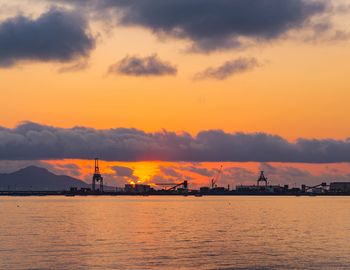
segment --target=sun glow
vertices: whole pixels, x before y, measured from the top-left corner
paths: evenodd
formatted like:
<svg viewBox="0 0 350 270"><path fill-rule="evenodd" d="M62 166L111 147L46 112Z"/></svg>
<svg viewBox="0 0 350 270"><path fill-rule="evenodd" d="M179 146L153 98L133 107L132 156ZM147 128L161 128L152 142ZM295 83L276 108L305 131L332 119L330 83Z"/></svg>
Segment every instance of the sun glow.
<svg viewBox="0 0 350 270"><path fill-rule="evenodd" d="M307 181L319 181L339 179L343 179L345 175L350 175L350 166L346 163L324 164L281 163L267 163L247 162L243 163L235 162L214 163L208 162L199 163L183 162L118 162L100 161L100 171L107 185L121 187L128 183L133 185L140 184L148 184L156 188L156 183L178 183L188 179L190 187L209 186L211 178L215 176L219 167L223 164L223 173L218 184L222 186L227 186L228 184L232 187L238 184L250 184L256 181L260 170L266 170L266 175L273 184L289 183L292 187L296 183L301 183ZM50 169L59 174L67 174L83 180L88 183L91 183L91 179L94 168L93 165L93 160L77 160L68 159L64 160L54 160L42 161L43 164L48 164ZM120 176L114 168L125 168L131 172L130 175Z"/></svg>

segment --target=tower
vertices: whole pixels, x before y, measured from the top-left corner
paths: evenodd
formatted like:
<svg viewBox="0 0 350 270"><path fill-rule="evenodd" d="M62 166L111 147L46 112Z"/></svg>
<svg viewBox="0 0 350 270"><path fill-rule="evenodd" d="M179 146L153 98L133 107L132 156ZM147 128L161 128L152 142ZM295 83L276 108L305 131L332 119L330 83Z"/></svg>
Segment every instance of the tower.
<svg viewBox="0 0 350 270"><path fill-rule="evenodd" d="M264 171L261 171L259 179L257 181L257 186L260 186L260 182L264 182L265 183L265 187L267 186L268 182L268 181L264 174Z"/></svg>
<svg viewBox="0 0 350 270"><path fill-rule="evenodd" d="M103 178L100 173L99 166L99 159L97 158L95 158L94 175L93 173L92 184L92 190L95 191L96 191L96 182L100 182L100 187L99 191L102 192L103 192Z"/></svg>

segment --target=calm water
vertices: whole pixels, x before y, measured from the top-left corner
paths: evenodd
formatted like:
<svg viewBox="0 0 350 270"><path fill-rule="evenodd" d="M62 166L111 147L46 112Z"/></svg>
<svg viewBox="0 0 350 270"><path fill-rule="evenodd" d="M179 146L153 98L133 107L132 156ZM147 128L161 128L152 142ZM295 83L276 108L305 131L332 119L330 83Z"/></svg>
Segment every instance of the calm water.
<svg viewBox="0 0 350 270"><path fill-rule="evenodd" d="M0 269L350 269L350 197L203 197L199 198L191 197L48 197L8 198L2 197L0 201Z"/></svg>

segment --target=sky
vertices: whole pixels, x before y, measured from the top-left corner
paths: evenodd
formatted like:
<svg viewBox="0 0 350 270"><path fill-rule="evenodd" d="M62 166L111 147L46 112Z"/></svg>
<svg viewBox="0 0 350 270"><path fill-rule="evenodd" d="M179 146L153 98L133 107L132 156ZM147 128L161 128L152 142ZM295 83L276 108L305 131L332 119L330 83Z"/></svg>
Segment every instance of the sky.
<svg viewBox="0 0 350 270"><path fill-rule="evenodd" d="M72 0L16 0L8 1L0 0L0 91L1 95L0 118L0 171L7 172L31 164L44 166L58 173L64 173L90 181L92 159L97 155L102 159L104 171L111 184L120 185L133 180L152 183L163 181L175 182L187 178L196 186L207 184L223 163L222 185L254 182L262 169L267 171L272 183L320 183L324 178L346 180L350 172L350 149L348 117L350 110L350 78L348 74L350 59L350 4L345 0L168 0Z"/></svg>

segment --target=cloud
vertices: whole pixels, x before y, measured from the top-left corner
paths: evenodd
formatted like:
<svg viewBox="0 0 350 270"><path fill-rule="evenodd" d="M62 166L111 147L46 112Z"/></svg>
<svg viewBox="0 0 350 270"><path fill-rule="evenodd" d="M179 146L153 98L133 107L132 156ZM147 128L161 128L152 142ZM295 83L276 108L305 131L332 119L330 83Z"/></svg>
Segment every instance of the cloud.
<svg viewBox="0 0 350 270"><path fill-rule="evenodd" d="M60 73L75 72L87 69L88 67L88 62L86 61L80 61L82 62L77 62L70 65L64 66L58 69L59 74Z"/></svg>
<svg viewBox="0 0 350 270"><path fill-rule="evenodd" d="M47 169L56 174L61 175L68 175L74 177L81 177L81 173L80 168L79 166L73 163L61 164L54 164L43 161L41 161L37 166L46 168Z"/></svg>
<svg viewBox="0 0 350 270"><path fill-rule="evenodd" d="M187 171L198 174L202 176L204 176L209 177L214 175L214 172L213 172L208 169L207 168L198 166L198 164L195 166L186 166L179 168L182 170Z"/></svg>
<svg viewBox="0 0 350 270"><path fill-rule="evenodd" d="M150 133L135 129L120 128L103 130L97 130L92 128L78 127L66 129L26 122L21 124L14 128L8 128L0 127L0 160L34 160L57 159L90 159L97 156L104 160L117 161L152 161L156 160L169 161L194 161L198 162L207 161L211 162L222 161L244 162L248 161L265 162L295 162L318 163L350 162L350 139L343 140L327 139L310 139L300 138L294 142L290 142L279 136L262 133L229 133L219 130L211 130L199 132L196 136L185 133L177 133L165 131Z"/></svg>
<svg viewBox="0 0 350 270"><path fill-rule="evenodd" d="M113 186L115 184L119 185L127 183L131 181L132 181L136 182L140 180L135 174L134 176L134 169L128 167L122 166L111 166L110 169L112 169L115 173L104 174L106 177L106 179L109 179L111 185L113 182Z"/></svg>
<svg viewBox="0 0 350 270"><path fill-rule="evenodd" d="M181 173L178 172L178 171L171 167L167 166L160 166L159 169L162 174L168 176L177 178L181 178L182 177Z"/></svg>
<svg viewBox="0 0 350 270"><path fill-rule="evenodd" d="M158 185L161 184L166 184L177 183L180 181L176 178L167 176L166 175L156 174L150 178L148 182L151 183L156 184L157 186L157 188L163 188L167 189L168 188L172 186L162 185Z"/></svg>
<svg viewBox="0 0 350 270"><path fill-rule="evenodd" d="M10 67L21 61L50 61L67 62L87 57L95 45L95 39L88 33L86 22L78 13L61 9L52 8L48 11L37 18L34 19L22 16L19 16L0 22L0 66L5 67Z"/></svg>
<svg viewBox="0 0 350 270"><path fill-rule="evenodd" d="M341 14L343 14L347 15L350 11L350 4L339 4L334 7L334 12Z"/></svg>
<svg viewBox="0 0 350 270"><path fill-rule="evenodd" d="M110 22L113 17L121 26L140 26L150 30L161 37L168 36L188 40L192 43L191 47L195 51L207 52L218 50L242 47L252 42L257 43L277 39L285 35L289 30L298 30L310 25L313 17L330 12L330 0L311 1L307 0L236 0L232 1L228 0L146 0L114 0L66 1L62 2L74 3L90 7L96 13Z"/></svg>
<svg viewBox="0 0 350 270"><path fill-rule="evenodd" d="M112 166L114 167L110 167L116 172L116 176L126 177L127 178L132 178L134 177L133 172L134 174L134 170L130 168L122 166Z"/></svg>
<svg viewBox="0 0 350 270"><path fill-rule="evenodd" d="M250 70L252 70L260 65L257 60L258 59L252 58L240 58L229 61L226 62L220 66L216 67L210 67L199 73L195 75L195 79L206 79L210 78L219 80L223 80L229 78L227 77L233 76L237 74L246 72Z"/></svg>
<svg viewBox="0 0 350 270"><path fill-rule="evenodd" d="M160 60L157 55L150 55L152 56L144 57L132 56L128 56L124 58L109 68L108 72L114 74L114 73L119 74L130 76L157 76L172 75L176 75L177 71L177 68L171 64L167 62Z"/></svg>
<svg viewBox="0 0 350 270"><path fill-rule="evenodd" d="M293 167L289 166L282 166L278 167L267 163L261 163L259 168L263 171L270 175L274 178L285 178L286 181L290 181L294 179L306 178L310 178L312 176L311 175L308 171Z"/></svg>

